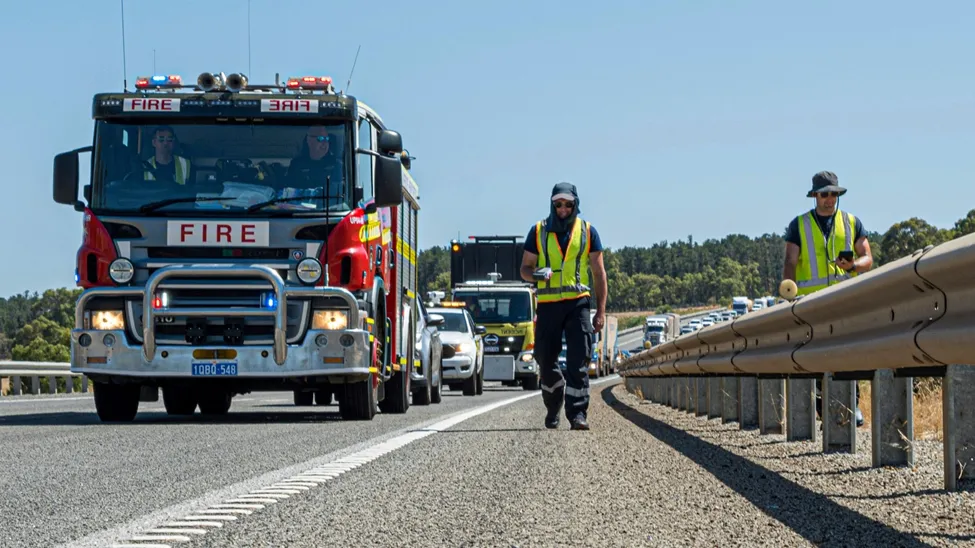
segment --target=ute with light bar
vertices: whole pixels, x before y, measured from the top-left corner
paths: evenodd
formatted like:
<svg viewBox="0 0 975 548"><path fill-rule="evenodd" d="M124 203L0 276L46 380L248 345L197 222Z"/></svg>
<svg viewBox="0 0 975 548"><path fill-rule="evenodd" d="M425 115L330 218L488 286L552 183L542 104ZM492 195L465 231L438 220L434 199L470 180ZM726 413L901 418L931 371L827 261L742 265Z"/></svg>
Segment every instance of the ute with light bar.
<svg viewBox="0 0 975 548"><path fill-rule="evenodd" d="M104 421L134 420L141 397L161 391L168 414L226 414L234 395L260 391L292 390L296 405L326 404L340 394L339 411L345 419L372 420L377 410L391 414L406 412L410 406L440 402L440 366L436 344L417 347L415 335L422 334L416 277L408 274L416 265L419 195L400 136L373 108L334 88L331 76L314 75L255 80L239 71L201 71L196 78L152 71L124 89L93 96L94 141L54 158L54 200L83 213L81 243L74 258L76 282L83 290L75 306L75 325L71 335L71 372L86 375L95 385L95 408ZM300 149L326 152L337 168L328 176L295 177L294 161ZM170 171L153 160L161 142L171 144L175 160ZM80 155L90 153L90 184L80 193Z"/></svg>

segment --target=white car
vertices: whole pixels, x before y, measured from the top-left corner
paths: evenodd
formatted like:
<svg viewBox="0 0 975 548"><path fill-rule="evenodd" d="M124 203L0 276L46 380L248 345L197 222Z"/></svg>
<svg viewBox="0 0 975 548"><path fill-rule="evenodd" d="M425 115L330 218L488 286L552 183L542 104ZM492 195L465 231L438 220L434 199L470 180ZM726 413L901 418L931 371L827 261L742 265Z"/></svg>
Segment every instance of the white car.
<svg viewBox="0 0 975 548"><path fill-rule="evenodd" d="M476 326L469 312L463 308L431 307L427 313L441 315L444 319L443 323L437 326L443 344L451 346L455 352L453 356L442 360L442 375L444 384L448 384L451 390L462 389L465 397L483 394L484 372L484 360L482 336L487 330L482 326Z"/></svg>
<svg viewBox="0 0 975 548"><path fill-rule="evenodd" d="M702 325L703 327L707 327L713 325L714 325L715 321L711 318L709 317L702 320Z"/></svg>

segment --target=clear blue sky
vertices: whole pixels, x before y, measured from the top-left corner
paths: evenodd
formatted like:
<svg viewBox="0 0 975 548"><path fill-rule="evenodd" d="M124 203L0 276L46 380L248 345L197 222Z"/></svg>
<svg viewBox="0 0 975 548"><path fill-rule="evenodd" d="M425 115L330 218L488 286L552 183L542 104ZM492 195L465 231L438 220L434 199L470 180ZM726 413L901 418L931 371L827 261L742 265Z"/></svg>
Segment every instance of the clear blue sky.
<svg viewBox="0 0 975 548"><path fill-rule="evenodd" d="M309 74L330 74L344 88L358 43L363 45L350 92L374 106L391 126L401 131L412 154L422 202L421 248L444 244L459 234L526 234L531 222L547 214L549 190L559 180L573 181L580 189L583 214L598 227L607 246L646 245L663 240L719 238L731 232L753 236L782 230L791 218L811 205L804 195L816 170L831 169L850 190L840 205L860 216L868 229L884 231L893 223L916 215L945 228L975 206L975 75L973 71L975 2L836 1L808 3L773 1L617 1L371 2L252 0L252 82ZM121 89L122 72L119 0L12 2L0 9L1 103L5 106L0 151L5 199L0 202L4 266L0 273L0 295L73 284L74 257L81 237L81 215L52 201L51 172L54 154L91 143L91 95ZM125 6L128 82L152 72L154 48L157 72L179 74L191 82L201 71L248 72L247 0L128 1Z"/></svg>

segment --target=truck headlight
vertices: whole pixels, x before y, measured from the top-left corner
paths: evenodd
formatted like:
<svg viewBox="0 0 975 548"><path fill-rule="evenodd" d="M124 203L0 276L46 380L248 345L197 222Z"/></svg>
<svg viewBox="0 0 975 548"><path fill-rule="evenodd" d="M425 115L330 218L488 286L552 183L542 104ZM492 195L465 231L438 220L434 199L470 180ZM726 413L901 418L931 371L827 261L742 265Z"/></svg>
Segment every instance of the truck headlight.
<svg viewBox="0 0 975 548"><path fill-rule="evenodd" d="M91 328L95 330L117 330L124 329L124 315L122 310L100 310L91 312Z"/></svg>
<svg viewBox="0 0 975 548"><path fill-rule="evenodd" d="M296 265L296 275L301 282L307 284L314 284L321 278L323 271L321 263L317 260L313 258L305 258Z"/></svg>
<svg viewBox="0 0 975 548"><path fill-rule="evenodd" d="M318 310L314 311L313 320L313 329L320 330L343 330L347 328L348 324L348 313L344 310L339 310L328 309L324 310Z"/></svg>
<svg viewBox="0 0 975 548"><path fill-rule="evenodd" d="M129 259L123 258L117 258L110 263L109 268L109 276L116 284L125 284L132 280L134 276L134 268L133 264Z"/></svg>

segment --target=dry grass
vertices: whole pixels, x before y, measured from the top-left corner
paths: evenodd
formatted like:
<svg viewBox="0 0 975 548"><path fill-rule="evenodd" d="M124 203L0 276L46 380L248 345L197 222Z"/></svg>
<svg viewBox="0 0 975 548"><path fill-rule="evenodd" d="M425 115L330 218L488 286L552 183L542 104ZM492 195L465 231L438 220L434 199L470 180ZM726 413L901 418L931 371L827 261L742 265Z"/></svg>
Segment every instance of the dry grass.
<svg viewBox="0 0 975 548"><path fill-rule="evenodd" d="M914 402L914 435L916 440L943 440L942 390L940 379L915 379ZM869 381L860 381L859 385L860 395L860 403L859 407L865 419L865 427L869 427L871 419L871 386Z"/></svg>

